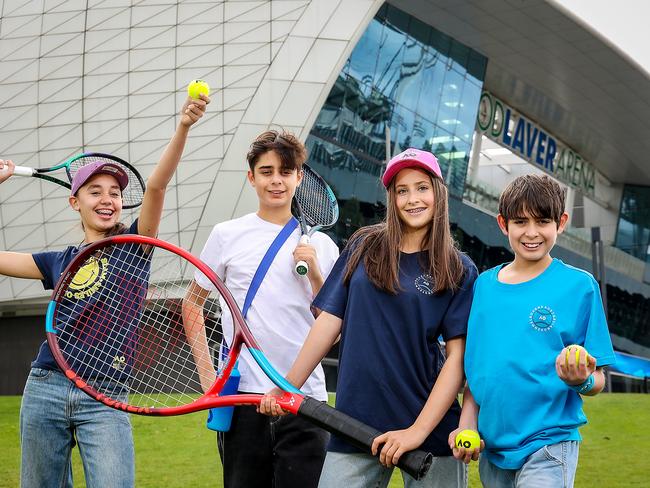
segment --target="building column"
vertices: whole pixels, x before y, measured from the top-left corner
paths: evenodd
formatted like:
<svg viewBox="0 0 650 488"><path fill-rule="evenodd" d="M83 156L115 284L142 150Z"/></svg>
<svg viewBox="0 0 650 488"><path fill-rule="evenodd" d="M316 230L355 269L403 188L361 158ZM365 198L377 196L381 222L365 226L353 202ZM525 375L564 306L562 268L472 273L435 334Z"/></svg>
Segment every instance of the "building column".
<svg viewBox="0 0 650 488"><path fill-rule="evenodd" d="M482 146L482 133L475 130L473 135L472 144L469 163L468 170L468 181L471 187L475 186L476 181L478 177L480 154Z"/></svg>
<svg viewBox="0 0 650 488"><path fill-rule="evenodd" d="M571 225L573 218L574 209L575 197L576 190L569 186L568 185L567 190L565 205L565 209L569 216L567 223L567 227Z"/></svg>

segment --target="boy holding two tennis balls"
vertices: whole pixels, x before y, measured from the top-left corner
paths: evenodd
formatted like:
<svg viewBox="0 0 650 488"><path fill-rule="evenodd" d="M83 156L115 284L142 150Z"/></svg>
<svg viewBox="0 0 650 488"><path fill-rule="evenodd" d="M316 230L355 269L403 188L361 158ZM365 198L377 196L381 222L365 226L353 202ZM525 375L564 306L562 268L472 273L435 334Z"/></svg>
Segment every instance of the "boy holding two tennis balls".
<svg viewBox="0 0 650 488"><path fill-rule="evenodd" d="M605 379L602 367L615 361L598 285L592 275L553 258L549 254L567 221L564 190L548 176L526 175L515 179L501 195L497 220L515 255L514 261L486 271L476 280L474 299L468 325L465 365L467 380L459 428L450 434L449 441L455 456L467 463L478 458L478 451L484 448L479 467L481 482L489 488L541 486L564 487L573 486L577 464L580 435L577 429L588 421L582 409L582 395L594 396L605 387ZM455 436L465 429L478 430L482 439L480 449L457 448Z"/></svg>

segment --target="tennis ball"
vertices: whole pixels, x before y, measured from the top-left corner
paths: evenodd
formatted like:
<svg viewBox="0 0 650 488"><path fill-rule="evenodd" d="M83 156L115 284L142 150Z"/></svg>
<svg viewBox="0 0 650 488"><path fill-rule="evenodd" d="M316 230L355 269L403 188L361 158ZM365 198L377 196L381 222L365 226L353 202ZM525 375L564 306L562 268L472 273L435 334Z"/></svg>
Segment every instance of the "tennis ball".
<svg viewBox="0 0 650 488"><path fill-rule="evenodd" d="M477 431L466 429L457 434L455 440L455 444L457 448L474 449L480 447L480 437Z"/></svg>
<svg viewBox="0 0 650 488"><path fill-rule="evenodd" d="M187 88L188 94L191 98L196 99L200 99L200 94L204 94L209 97L210 89L208 83L199 79L191 81Z"/></svg>
<svg viewBox="0 0 650 488"><path fill-rule="evenodd" d="M579 345L574 344L567 346L567 350L565 358L565 366L568 367L569 365L569 359L571 351L575 351L575 363L578 364L580 359L580 351L584 351L585 355L587 355L587 361L589 365L593 361L591 361L585 348Z"/></svg>

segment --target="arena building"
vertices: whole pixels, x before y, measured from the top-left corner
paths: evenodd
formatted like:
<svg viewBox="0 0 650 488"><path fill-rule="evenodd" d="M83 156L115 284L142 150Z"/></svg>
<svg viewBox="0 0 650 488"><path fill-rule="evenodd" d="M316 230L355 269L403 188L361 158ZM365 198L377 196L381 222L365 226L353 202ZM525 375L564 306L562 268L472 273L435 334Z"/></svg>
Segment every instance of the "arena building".
<svg viewBox="0 0 650 488"><path fill-rule="evenodd" d="M245 154L253 137L270 127L291 130L307 142L310 163L335 189L342 215L330 234L342 246L354 230L383 216L385 195L378 179L388 158L410 146L430 150L438 156L450 191L453 229L460 244L482 270L512 258L494 219L499 192L514 176L531 172L549 173L567 188L571 227L560 238L553 255L595 274L600 281L614 345L621 354L615 389L647 390L650 352L650 168L644 159L650 151L650 58L642 38L650 6L639 0L619 4L570 0L382 0L165 1L135 2L109 0L60 2L0 0L0 157L27 166L46 167L85 151L112 153L134 164L146 177L174 131L187 82L198 77L212 85L212 102L205 117L192 129L184 157L167 196L160 237L199 254L213 224L256 210L257 197L246 182ZM78 244L83 238L77 214L68 207L66 190L47 182L14 176L0 187L0 234L4 251L32 252ZM25 375L12 372L26 370L43 336L43 315L49 294L37 283L3 277L0 281L0 324L4 338L0 346L0 393L20 393Z"/></svg>

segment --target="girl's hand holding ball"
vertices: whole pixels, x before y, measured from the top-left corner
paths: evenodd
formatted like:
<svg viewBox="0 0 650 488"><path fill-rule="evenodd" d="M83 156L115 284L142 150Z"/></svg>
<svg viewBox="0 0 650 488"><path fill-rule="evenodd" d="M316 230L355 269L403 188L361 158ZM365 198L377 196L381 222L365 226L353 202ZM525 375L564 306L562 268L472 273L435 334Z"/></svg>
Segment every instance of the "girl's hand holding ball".
<svg viewBox="0 0 650 488"><path fill-rule="evenodd" d="M477 461L480 453L485 447L485 443L480 437L479 433L475 430L458 428L450 433L448 441L454 457L468 465L472 460Z"/></svg>

